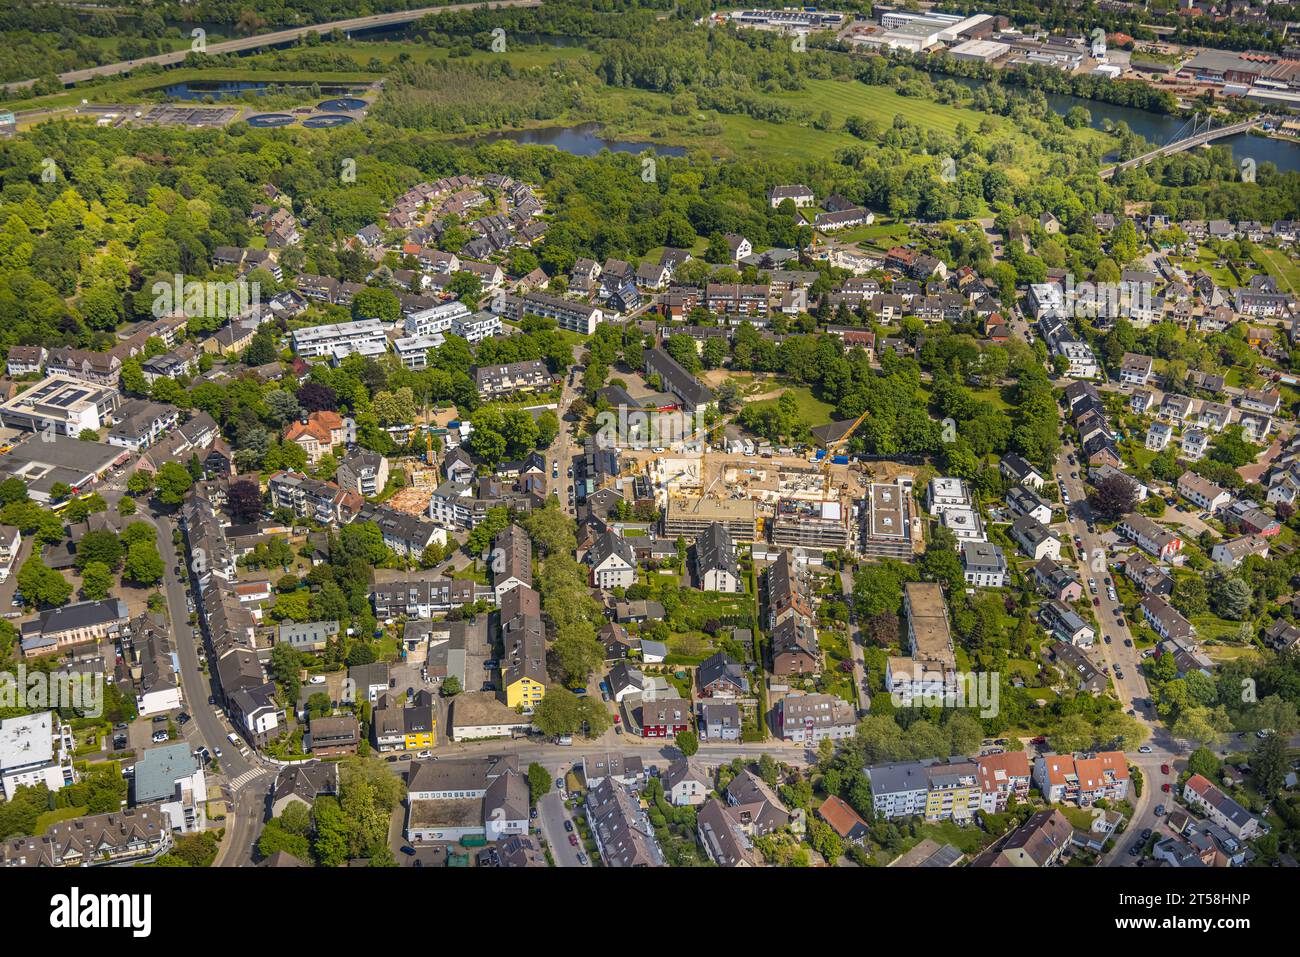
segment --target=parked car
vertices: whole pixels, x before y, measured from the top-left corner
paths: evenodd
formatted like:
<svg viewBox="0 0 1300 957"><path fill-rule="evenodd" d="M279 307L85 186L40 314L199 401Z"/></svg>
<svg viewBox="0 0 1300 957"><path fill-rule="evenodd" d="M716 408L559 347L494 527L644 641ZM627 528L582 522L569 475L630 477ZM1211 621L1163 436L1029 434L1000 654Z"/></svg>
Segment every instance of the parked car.
<svg viewBox="0 0 1300 957"><path fill-rule="evenodd" d="M565 819L564 824L564 829L568 832L573 832L574 828L572 820Z"/></svg>
<svg viewBox="0 0 1300 957"><path fill-rule="evenodd" d="M154 743L161 743L169 740L169 733L165 730L159 730L161 731L154 732L151 739Z"/></svg>
<svg viewBox="0 0 1300 957"><path fill-rule="evenodd" d="M1156 806L1154 814L1158 817L1164 816L1165 812L1165 806L1163 804Z"/></svg>
<svg viewBox="0 0 1300 957"><path fill-rule="evenodd" d="M1097 597L1093 597L1092 601L1093 601L1094 606L1099 607L1100 605L1100 599Z"/></svg>
<svg viewBox="0 0 1300 957"><path fill-rule="evenodd" d="M1104 635L1103 638L1105 644L1111 644L1113 639L1108 635Z"/></svg>
<svg viewBox="0 0 1300 957"><path fill-rule="evenodd" d="M1169 793L1171 790L1171 785L1167 782L1161 785L1162 792Z"/></svg>
<svg viewBox="0 0 1300 957"><path fill-rule="evenodd" d="M167 723L168 719L167 715L158 715L153 717L152 722L154 724L163 724Z"/></svg>
<svg viewBox="0 0 1300 957"><path fill-rule="evenodd" d="M577 847L579 846L579 842L576 834L569 834L569 842L572 846Z"/></svg>
<svg viewBox="0 0 1300 957"><path fill-rule="evenodd" d="M1139 747L1139 753L1146 754L1152 753L1153 749L1148 745L1144 745Z"/></svg>

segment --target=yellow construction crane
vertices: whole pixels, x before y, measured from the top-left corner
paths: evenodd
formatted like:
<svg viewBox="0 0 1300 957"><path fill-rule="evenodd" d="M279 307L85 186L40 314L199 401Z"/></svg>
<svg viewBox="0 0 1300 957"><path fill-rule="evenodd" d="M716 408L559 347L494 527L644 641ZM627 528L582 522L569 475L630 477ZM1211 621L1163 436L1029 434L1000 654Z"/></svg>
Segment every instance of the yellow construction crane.
<svg viewBox="0 0 1300 957"><path fill-rule="evenodd" d="M823 501L828 500L830 489L832 459L836 452L845 447L853 434L869 413L864 411L850 426L846 432L839 438L832 442L828 442L822 464L822 470L824 479L822 497Z"/></svg>

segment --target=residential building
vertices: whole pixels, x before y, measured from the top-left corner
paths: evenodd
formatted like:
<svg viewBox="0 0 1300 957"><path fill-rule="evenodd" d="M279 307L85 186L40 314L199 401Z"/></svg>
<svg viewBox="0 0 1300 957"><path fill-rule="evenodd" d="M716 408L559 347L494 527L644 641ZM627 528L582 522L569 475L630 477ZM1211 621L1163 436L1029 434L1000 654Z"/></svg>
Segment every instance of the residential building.
<svg viewBox="0 0 1300 957"><path fill-rule="evenodd" d="M1126 757L1123 752L1110 751L1091 754L1060 755L1056 754L1041 755L1035 758L1033 776L1034 782L1048 803L1071 802L1083 807L1090 806L1103 798L1113 803L1125 800L1129 792L1130 776Z"/></svg>
<svg viewBox="0 0 1300 957"><path fill-rule="evenodd" d="M354 321L305 327L294 330L291 334L293 351L304 359L327 357L339 360L354 353L368 355L377 353L381 354L387 350L387 339L382 323L377 319L363 319Z"/></svg>
<svg viewBox="0 0 1300 957"><path fill-rule="evenodd" d="M990 846L972 862L972 867L1048 867L1056 864L1070 843L1074 832L1073 825L1058 808L1052 808L1034 814L1007 838Z"/></svg>
<svg viewBox="0 0 1300 957"><path fill-rule="evenodd" d="M744 589L740 575L735 545L726 526L714 521L696 540L694 551L694 568L699 587L705 591L741 593Z"/></svg>
<svg viewBox="0 0 1300 957"><path fill-rule="evenodd" d="M724 699L711 699L700 703L699 733L702 740L711 741L741 741L743 729L742 717L738 704Z"/></svg>
<svg viewBox="0 0 1300 957"><path fill-rule="evenodd" d="M507 592L521 585L532 586L532 572L531 539L521 526L512 524L494 538L491 564L492 572L492 586L499 604Z"/></svg>
<svg viewBox="0 0 1300 957"><path fill-rule="evenodd" d="M1054 561L1059 560L1061 551L1061 542L1054 532L1030 516L1019 516L1010 526L1009 533L1011 537L1020 547L1025 554L1036 561L1049 558Z"/></svg>
<svg viewBox="0 0 1300 957"><path fill-rule="evenodd" d="M1251 554L1267 558L1270 548L1268 538L1260 535L1247 535L1218 542L1212 547L1210 558L1222 567L1235 568Z"/></svg>
<svg viewBox="0 0 1300 957"><path fill-rule="evenodd" d="M1145 516L1135 512L1127 514L1116 527L1116 533L1133 542L1156 559L1180 563L1181 559L1182 540L1176 533L1157 524Z"/></svg>
<svg viewBox="0 0 1300 957"><path fill-rule="evenodd" d="M174 832L187 833L203 831L207 828L206 809L208 795L205 774L188 743L182 742L146 749L137 759L131 783L131 800L134 807L156 804Z"/></svg>
<svg viewBox="0 0 1300 957"><path fill-rule="evenodd" d="M608 529L599 535L584 557L591 570L590 577L592 586L607 591L618 587L627 588L636 583L637 563L633 548L627 539L612 530Z"/></svg>
<svg viewBox="0 0 1300 957"><path fill-rule="evenodd" d="M353 715L313 717L309 725L310 752L319 757L334 757L356 754L361 740L359 723Z"/></svg>
<svg viewBox="0 0 1300 957"><path fill-rule="evenodd" d="M384 491L388 481L389 469L387 458L381 454L358 448L346 455L340 462L336 471L334 481L341 488L364 497L374 498Z"/></svg>
<svg viewBox="0 0 1300 957"><path fill-rule="evenodd" d="M788 694L778 702L776 710L776 724L777 732L783 740L815 745L824 739L842 740L853 736L856 726L856 713L852 706L841 698L826 694Z"/></svg>
<svg viewBox="0 0 1300 957"><path fill-rule="evenodd" d="M1063 642L1080 647L1090 647L1096 639L1096 632L1085 620L1070 607L1057 600L1050 600L1044 603L1040 611L1040 619L1047 630Z"/></svg>
<svg viewBox="0 0 1300 957"><path fill-rule="evenodd" d="M1240 841L1251 840L1260 834L1260 820L1200 774L1193 774L1185 782L1182 795L1189 805L1205 814L1213 823L1223 828Z"/></svg>
<svg viewBox="0 0 1300 957"><path fill-rule="evenodd" d="M19 787L33 787L43 784L52 792L74 783L77 779L72 760L74 744L71 727L56 722L57 714L51 710L32 714L0 719L0 787L6 801L12 801Z"/></svg>
<svg viewBox="0 0 1300 957"><path fill-rule="evenodd" d="M1162 639L1171 639L1177 641L1185 641L1192 638L1196 634L1194 626L1175 609L1163 595L1151 594L1143 598L1139 605L1143 618Z"/></svg>
<svg viewBox="0 0 1300 957"><path fill-rule="evenodd" d="M981 809L988 813L1000 813L1006 809L1009 800L1012 796L1019 802L1024 802L1028 797L1031 780L1031 772L1027 753L1023 751L1005 751L1000 754L983 754L975 759L981 794Z"/></svg>
<svg viewBox="0 0 1300 957"><path fill-rule="evenodd" d="M1180 494L1201 509L1216 513L1232 500L1231 492L1188 470L1177 481L1177 489Z"/></svg>
<svg viewBox="0 0 1300 957"><path fill-rule="evenodd" d="M997 544L986 542L963 542L960 547L964 578L967 583L979 587L1005 587L1008 576L1008 565L1004 554Z"/></svg>
<svg viewBox="0 0 1300 957"><path fill-rule="evenodd" d="M691 758L679 758L670 763L661 778L665 798L672 806L691 806L703 804L712 788L712 778L698 762Z"/></svg>

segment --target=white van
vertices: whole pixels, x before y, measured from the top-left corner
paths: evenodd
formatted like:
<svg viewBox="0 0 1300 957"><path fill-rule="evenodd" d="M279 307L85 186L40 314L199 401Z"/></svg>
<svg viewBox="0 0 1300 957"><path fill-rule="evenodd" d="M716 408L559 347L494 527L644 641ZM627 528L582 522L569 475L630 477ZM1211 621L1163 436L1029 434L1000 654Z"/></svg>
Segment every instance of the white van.
<svg viewBox="0 0 1300 957"><path fill-rule="evenodd" d="M227 735L227 740L237 748L242 748L243 744L241 738L235 733L233 732Z"/></svg>

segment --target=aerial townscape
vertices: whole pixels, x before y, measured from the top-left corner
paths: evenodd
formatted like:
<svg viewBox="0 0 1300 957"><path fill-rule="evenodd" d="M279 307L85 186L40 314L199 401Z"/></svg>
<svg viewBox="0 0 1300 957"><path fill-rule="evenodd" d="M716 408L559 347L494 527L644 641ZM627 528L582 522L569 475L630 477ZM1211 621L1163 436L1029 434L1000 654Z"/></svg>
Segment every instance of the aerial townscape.
<svg viewBox="0 0 1300 957"><path fill-rule="evenodd" d="M1160 881L1140 870L1296 868L1300 850L1300 44L1300 8L1268 0L910 2L741 10L700 0L519 0L417 7L402 0L110 0L92 5L34 0L0 14L0 21L0 522L0 867L29 868L665 868L995 868L1124 869L1108 879Z"/></svg>

